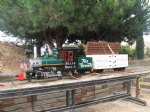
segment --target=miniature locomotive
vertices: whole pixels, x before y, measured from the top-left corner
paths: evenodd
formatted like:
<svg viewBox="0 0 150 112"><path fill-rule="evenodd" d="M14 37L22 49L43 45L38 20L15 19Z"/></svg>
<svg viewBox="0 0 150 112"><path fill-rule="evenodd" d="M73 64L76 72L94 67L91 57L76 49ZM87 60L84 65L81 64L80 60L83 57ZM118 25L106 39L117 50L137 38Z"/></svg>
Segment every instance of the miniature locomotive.
<svg viewBox="0 0 150 112"><path fill-rule="evenodd" d="M26 71L27 79L34 78L39 79L43 78L47 78L57 76L62 76L67 72L77 73L81 73L81 74L87 71L91 72L94 71L99 72L97 73L103 72L104 69L113 69L116 71L126 70L125 69L127 66L128 68L128 55L126 54L119 54L119 52L120 44L118 43L98 42L88 42L86 46L85 52L85 56L80 56L78 53L79 48L69 48L69 47L58 49L53 49L52 52L53 55L50 56L46 55L43 57L35 57L34 59L30 60L30 65L32 69L33 70L30 70Z"/></svg>

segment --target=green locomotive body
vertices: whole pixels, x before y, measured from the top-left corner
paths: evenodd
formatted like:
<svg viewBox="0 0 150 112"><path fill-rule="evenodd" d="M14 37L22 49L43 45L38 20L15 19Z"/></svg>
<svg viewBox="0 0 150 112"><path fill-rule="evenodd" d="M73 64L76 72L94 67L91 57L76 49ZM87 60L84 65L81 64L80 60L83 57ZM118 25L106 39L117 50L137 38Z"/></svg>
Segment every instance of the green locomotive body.
<svg viewBox="0 0 150 112"><path fill-rule="evenodd" d="M63 76L64 72L72 72L74 74L75 72L82 73L86 71L90 71L92 67L92 58L88 57L83 57L85 56L79 57L78 53L78 49L76 48L64 48L60 49L57 50L55 48L53 51L53 55L49 56L47 55L42 57L38 57L31 60L30 61L30 67L34 70L26 71L27 77L27 79L36 78L36 79L47 78L57 76Z"/></svg>

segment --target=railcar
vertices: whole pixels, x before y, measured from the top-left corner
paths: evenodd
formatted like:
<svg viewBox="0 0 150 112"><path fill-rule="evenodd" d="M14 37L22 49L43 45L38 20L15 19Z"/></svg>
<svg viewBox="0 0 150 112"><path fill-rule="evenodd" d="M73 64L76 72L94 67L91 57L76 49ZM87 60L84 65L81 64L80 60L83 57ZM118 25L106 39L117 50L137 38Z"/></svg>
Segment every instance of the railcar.
<svg viewBox="0 0 150 112"><path fill-rule="evenodd" d="M53 77L55 76L60 77L67 73L71 72L73 74L82 74L87 71L92 72L94 71L99 73L106 69L114 69L114 71L118 71L125 70L126 67L128 67L128 55L126 54L119 54L119 49L120 45L117 43L99 42L88 42L86 46L85 52L85 56L83 56L79 55L78 51L79 49L77 48L69 47L58 49L53 49L52 52L53 55L50 56L36 57L31 60L30 61L30 66L32 69L33 70L28 70L26 71L27 79L35 78L37 79Z"/></svg>

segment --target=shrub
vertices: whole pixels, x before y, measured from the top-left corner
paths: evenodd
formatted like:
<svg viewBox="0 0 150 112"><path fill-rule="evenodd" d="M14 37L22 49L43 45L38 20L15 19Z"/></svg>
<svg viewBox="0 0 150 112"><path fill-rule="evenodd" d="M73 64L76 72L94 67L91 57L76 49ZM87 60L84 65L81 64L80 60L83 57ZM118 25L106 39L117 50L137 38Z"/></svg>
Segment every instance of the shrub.
<svg viewBox="0 0 150 112"><path fill-rule="evenodd" d="M119 53L122 54L128 54L130 60L131 59L135 59L136 57L136 49L134 48L129 48L131 47L127 45L125 46L121 46Z"/></svg>

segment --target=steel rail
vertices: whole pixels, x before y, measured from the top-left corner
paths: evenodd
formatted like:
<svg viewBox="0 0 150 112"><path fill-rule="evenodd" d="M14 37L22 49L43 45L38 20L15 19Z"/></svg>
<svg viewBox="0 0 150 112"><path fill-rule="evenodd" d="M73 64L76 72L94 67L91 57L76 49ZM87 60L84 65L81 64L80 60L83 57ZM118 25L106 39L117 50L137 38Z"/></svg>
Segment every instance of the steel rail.
<svg viewBox="0 0 150 112"><path fill-rule="evenodd" d="M92 86L100 84L109 83L117 81L127 81L135 79L138 77L144 76L146 74L133 74L135 75L126 76L122 76L110 78L103 79L99 79L88 81L77 82L69 83L54 85L50 86L46 86L36 87L30 88L18 89L8 90L0 91L0 99L7 97L11 97L17 95L17 94L20 95L20 94L22 95L26 95L39 94L43 92L52 92L59 91L68 90L72 90L76 88L80 88L88 86Z"/></svg>
<svg viewBox="0 0 150 112"><path fill-rule="evenodd" d="M18 83L16 84L22 83L20 84L24 83L28 83L28 80L19 81L15 80L15 76L13 81L12 79L10 80L6 80L8 79L2 80L0 78L0 84L10 83L11 84L15 84ZM36 79L32 79L32 83L35 83L47 81L52 81L50 80L55 81L56 79L57 78L57 79L62 78L62 79L67 77L70 75L64 75L66 76L59 77L52 77L48 79L42 79L38 80ZM127 71L123 71L125 72L120 72L124 74L124 73L128 74L129 72L129 74L134 72ZM150 72L150 71L149 69L145 69L145 70L140 71L142 70L138 71L134 71L136 72L139 72L148 71ZM112 71L114 72L112 73L118 73L116 72ZM103 74L99 74L102 75L103 77ZM110 74L109 72L108 75ZM78 75L81 76L83 75ZM149 73L147 72L145 72L147 73ZM137 74L138 73L136 73L136 74ZM89 75L89 74L88 73L88 75ZM105 75L105 74L104 73L104 75ZM31 83L31 82L30 81L30 83Z"/></svg>
<svg viewBox="0 0 150 112"><path fill-rule="evenodd" d="M73 105L72 106L68 106L56 108L48 109L40 110L35 111L37 112L63 112L69 110L71 110L84 107L87 106L95 104L102 103L110 101L113 101L118 99L127 98L131 96L131 94L125 93L123 94L121 94L113 96L103 98L99 99L92 100L87 102L82 103Z"/></svg>

